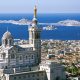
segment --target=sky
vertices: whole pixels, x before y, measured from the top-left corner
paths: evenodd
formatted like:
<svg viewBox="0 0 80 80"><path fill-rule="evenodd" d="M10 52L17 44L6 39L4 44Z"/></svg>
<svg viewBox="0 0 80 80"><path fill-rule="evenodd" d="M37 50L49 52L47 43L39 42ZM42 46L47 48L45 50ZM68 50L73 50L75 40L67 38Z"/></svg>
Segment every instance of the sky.
<svg viewBox="0 0 80 80"><path fill-rule="evenodd" d="M35 4L37 5L38 9L38 13L80 13L80 0L0 0L0 13L33 13L33 9Z"/></svg>

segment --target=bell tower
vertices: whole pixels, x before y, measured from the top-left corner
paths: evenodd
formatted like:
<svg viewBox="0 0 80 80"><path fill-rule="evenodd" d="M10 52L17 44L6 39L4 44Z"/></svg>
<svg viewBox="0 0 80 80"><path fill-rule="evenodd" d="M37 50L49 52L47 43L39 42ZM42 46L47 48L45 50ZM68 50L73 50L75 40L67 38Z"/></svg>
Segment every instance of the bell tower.
<svg viewBox="0 0 80 80"><path fill-rule="evenodd" d="M29 29L29 43L33 48L34 51L35 49L37 53L36 54L36 63L39 64L41 60L41 41L40 36L41 30L38 26L37 15L37 7L35 5L34 10L34 16L32 20L32 24L30 25L28 31Z"/></svg>

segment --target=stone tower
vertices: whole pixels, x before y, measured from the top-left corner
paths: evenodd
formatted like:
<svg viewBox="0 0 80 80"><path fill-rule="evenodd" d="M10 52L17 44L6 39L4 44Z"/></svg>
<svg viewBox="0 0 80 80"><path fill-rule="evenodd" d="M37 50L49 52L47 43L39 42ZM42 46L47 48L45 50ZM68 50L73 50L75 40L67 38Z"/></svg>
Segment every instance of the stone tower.
<svg viewBox="0 0 80 80"><path fill-rule="evenodd" d="M34 10L34 16L32 20L32 23L29 27L29 43L33 48L33 50L36 50L36 60L38 61L36 61L38 65L41 61L41 41L40 36L41 30L38 26L37 15L37 7L35 5Z"/></svg>

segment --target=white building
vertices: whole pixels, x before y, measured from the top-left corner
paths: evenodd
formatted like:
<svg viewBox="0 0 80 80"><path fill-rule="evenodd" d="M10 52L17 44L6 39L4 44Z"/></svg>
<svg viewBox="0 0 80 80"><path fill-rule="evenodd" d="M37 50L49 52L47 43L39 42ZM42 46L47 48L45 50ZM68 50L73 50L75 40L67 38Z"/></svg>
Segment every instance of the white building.
<svg viewBox="0 0 80 80"><path fill-rule="evenodd" d="M46 73L48 80L65 80L66 78L64 68L61 64L56 61L52 60L47 60L46 62L41 64L40 66L40 70L45 71L46 71Z"/></svg>

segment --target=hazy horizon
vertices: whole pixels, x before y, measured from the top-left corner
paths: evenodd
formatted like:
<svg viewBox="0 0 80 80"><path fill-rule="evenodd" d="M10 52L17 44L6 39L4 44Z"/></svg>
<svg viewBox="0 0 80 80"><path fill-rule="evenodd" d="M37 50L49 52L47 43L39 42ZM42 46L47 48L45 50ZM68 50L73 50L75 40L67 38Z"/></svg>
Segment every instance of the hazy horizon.
<svg viewBox="0 0 80 80"><path fill-rule="evenodd" d="M58 12L50 13L46 12L42 13L37 12L38 14L36 15L41 14L80 14L80 12ZM20 13L22 12L3 12L5 13L0 13L1 14L33 14L33 12L29 13L29 12Z"/></svg>
<svg viewBox="0 0 80 80"><path fill-rule="evenodd" d="M0 13L3 13L1 14L6 13L33 13L33 9L35 4L36 4L38 9L38 13L80 13L80 0L51 0L53 1L47 0L1 0L0 3Z"/></svg>

